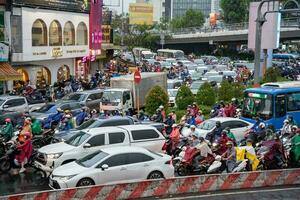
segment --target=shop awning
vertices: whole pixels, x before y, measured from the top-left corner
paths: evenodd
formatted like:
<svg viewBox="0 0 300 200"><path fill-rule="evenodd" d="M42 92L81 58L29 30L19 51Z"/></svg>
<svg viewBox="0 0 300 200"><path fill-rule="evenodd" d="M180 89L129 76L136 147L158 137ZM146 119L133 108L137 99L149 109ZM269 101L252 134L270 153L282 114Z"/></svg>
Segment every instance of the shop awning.
<svg viewBox="0 0 300 200"><path fill-rule="evenodd" d="M10 64L3 62L2 64L0 61L0 81L17 80L22 80L22 74L18 73Z"/></svg>

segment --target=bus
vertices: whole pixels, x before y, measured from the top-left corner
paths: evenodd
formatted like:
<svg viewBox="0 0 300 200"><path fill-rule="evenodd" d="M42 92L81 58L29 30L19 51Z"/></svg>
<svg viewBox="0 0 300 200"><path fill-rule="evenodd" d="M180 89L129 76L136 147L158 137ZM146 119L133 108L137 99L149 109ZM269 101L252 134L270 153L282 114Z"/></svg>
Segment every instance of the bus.
<svg viewBox="0 0 300 200"><path fill-rule="evenodd" d="M285 88L273 87L263 87L261 88L252 88L245 90L244 95L244 101L241 118L251 123L255 123L254 117L259 117L264 120L266 124L274 126L276 130L282 128L284 120L289 116L293 116L294 120L300 125L300 87L289 87Z"/></svg>
<svg viewBox="0 0 300 200"><path fill-rule="evenodd" d="M186 58L184 56L184 52L182 50L178 50L164 49L161 49L157 50L157 55L160 60L169 59L167 58L182 59Z"/></svg>
<svg viewBox="0 0 300 200"><path fill-rule="evenodd" d="M296 59L294 55L292 54L273 54L273 60L276 61L280 61L284 62L288 61L292 61L296 62Z"/></svg>

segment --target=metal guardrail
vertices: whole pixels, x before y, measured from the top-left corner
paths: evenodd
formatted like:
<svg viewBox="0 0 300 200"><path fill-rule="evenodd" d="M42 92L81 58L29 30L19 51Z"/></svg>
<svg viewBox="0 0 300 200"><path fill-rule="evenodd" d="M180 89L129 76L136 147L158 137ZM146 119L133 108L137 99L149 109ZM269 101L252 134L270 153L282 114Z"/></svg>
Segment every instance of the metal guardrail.
<svg viewBox="0 0 300 200"><path fill-rule="evenodd" d="M244 22L246 23L242 23L230 24L219 27L193 27L178 29L168 32L172 35L192 34L201 33L209 33L220 32L239 31L246 30L250 27L249 26L248 22ZM296 19L291 19L293 20L282 20L281 22L281 26L284 27L300 27L300 21Z"/></svg>

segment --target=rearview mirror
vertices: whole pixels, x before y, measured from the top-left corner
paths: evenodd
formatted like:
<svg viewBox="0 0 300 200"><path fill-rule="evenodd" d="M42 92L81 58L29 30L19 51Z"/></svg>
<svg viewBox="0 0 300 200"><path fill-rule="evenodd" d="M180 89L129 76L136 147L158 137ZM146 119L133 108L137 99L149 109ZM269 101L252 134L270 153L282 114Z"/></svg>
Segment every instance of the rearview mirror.
<svg viewBox="0 0 300 200"><path fill-rule="evenodd" d="M91 144L87 143L85 143L83 147L84 148L90 148L91 146Z"/></svg>
<svg viewBox="0 0 300 200"><path fill-rule="evenodd" d="M88 98L87 101L92 101L92 99Z"/></svg>
<svg viewBox="0 0 300 200"><path fill-rule="evenodd" d="M109 166L107 164L103 164L101 167L102 170L107 170Z"/></svg>

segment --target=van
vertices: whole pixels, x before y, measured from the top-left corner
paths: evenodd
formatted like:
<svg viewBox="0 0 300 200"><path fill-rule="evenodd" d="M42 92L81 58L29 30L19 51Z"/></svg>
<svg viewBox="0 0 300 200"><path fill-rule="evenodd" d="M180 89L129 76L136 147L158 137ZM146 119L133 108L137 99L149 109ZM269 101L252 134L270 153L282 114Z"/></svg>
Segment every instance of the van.
<svg viewBox="0 0 300 200"><path fill-rule="evenodd" d="M26 98L21 96L0 96L0 110L16 111L21 112L28 112L29 110L29 106Z"/></svg>

